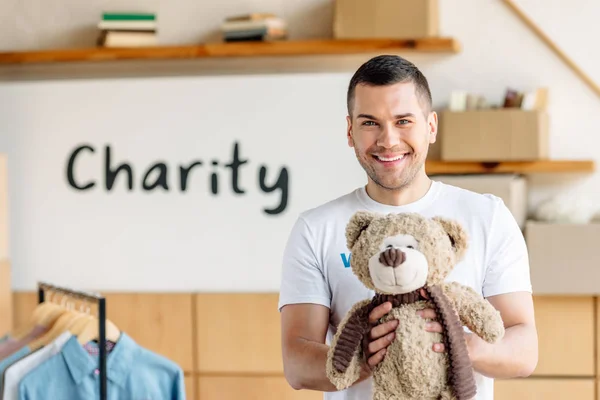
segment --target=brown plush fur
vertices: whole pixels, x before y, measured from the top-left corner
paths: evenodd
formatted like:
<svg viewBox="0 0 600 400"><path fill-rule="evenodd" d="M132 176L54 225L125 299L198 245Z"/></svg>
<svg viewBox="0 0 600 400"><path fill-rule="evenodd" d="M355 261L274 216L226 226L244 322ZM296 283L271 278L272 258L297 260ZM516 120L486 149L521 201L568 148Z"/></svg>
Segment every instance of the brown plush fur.
<svg viewBox="0 0 600 400"><path fill-rule="evenodd" d="M361 367L362 348L357 348L352 359L352 360L345 373L340 373L334 368L332 363L333 357L333 352L339 340L341 329L335 336L328 351L328 362L326 366L327 374L335 383L338 388L350 386L353 383L359 378ZM340 323L340 327L346 326L348 320L356 311L370 303L370 300L363 300L355 304Z"/></svg>
<svg viewBox="0 0 600 400"><path fill-rule="evenodd" d="M427 286L439 285L450 300L463 324L486 341L493 343L503 336L504 328L500 313L480 295L470 288L455 282L443 282L453 267L464 255L467 249L468 236L459 223L445 218L427 218L415 213L407 213L383 215L360 211L353 216L347 226L346 232L348 247L352 252L351 265L353 271L362 283L367 287L381 293L374 285L371 279L368 266L369 259L381 251L380 246L385 237L401 234L411 234L418 242L418 248L427 258L429 269L427 279ZM380 322L397 319L401 322L396 330L396 339L389 345L385 359L373 370L373 400L434 399L450 400L455 398L448 382L448 354L432 351L432 344L442 342L442 334L427 332L425 328L426 320L416 314L417 310L433 307L432 302L420 300L411 304L404 304L392 309ZM350 310L341 323L334 338L328 355L326 371L330 380L339 390L349 387L358 379L363 350L360 346L356 350L351 364L344 374L332 367L332 355L341 333L350 316L370 301L370 299L358 303Z"/></svg>
<svg viewBox="0 0 600 400"><path fill-rule="evenodd" d="M487 342L494 343L502 337L504 333L504 327L500 312L493 307L490 303L482 299L481 295L476 292L470 287L465 286L455 282L451 282L442 284L444 292L452 302L462 322L467 328Z"/></svg>

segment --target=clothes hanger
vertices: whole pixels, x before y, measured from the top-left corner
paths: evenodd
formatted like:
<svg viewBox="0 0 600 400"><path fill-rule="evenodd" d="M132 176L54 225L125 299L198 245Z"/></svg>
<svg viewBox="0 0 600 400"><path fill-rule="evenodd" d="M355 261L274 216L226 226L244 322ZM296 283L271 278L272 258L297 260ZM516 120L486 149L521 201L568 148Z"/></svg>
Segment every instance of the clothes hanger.
<svg viewBox="0 0 600 400"><path fill-rule="evenodd" d="M49 292L47 301L39 304L34 310L31 319L27 324L13 332L10 336L17 340L23 339L25 337L37 326L48 327L52 325L60 315L62 315L66 310L65 308L51 301Z"/></svg>
<svg viewBox="0 0 600 400"><path fill-rule="evenodd" d="M73 309L72 305L67 304L66 311L63 312L56 320L49 331L48 331L40 337L32 341L28 344L29 348L34 351L53 342L56 338L65 332L77 321L86 317L86 314Z"/></svg>
<svg viewBox="0 0 600 400"><path fill-rule="evenodd" d="M96 318L94 318L94 316L88 314L84 314L84 318L80 318L75 321L68 329L71 334L75 336L79 336L83 331L87 325L90 321L96 321L96 325L98 323Z"/></svg>
<svg viewBox="0 0 600 400"><path fill-rule="evenodd" d="M77 336L78 338L78 342L83 345L93 340L99 341L99 321L97 317L92 317L92 319L86 322ZM116 343L119 340L121 333L117 326L113 322L106 318L105 329L105 337L107 341L111 341Z"/></svg>

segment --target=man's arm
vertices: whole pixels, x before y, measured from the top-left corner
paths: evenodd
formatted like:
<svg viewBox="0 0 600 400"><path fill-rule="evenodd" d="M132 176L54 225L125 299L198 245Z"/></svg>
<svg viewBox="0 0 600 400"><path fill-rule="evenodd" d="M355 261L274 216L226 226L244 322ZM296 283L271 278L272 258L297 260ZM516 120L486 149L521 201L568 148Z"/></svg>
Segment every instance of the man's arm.
<svg viewBox="0 0 600 400"><path fill-rule="evenodd" d="M329 323L329 309L325 306L314 304L291 304L283 307L281 311L282 343L282 351L284 370L284 374L290 386L297 390L306 389L326 392L337 391L335 387L329 380L326 374L326 363L329 347L326 343L326 336ZM397 326L397 321L391 321L372 328L365 347L366 356L368 360L367 365L363 365L360 377L354 384L362 381L370 376L370 369L382 361L387 347L394 338L393 332ZM372 324L389 312L391 306L388 302L374 309L369 316Z"/></svg>
<svg viewBox="0 0 600 400"><path fill-rule="evenodd" d="M488 297L487 299L501 314L506 329L504 337L495 344L490 344L473 334L468 335L467 340L469 351L475 370L483 375L493 378L507 378L526 377L532 374L538 363L538 344L537 329L535 323L533 302L531 293L525 292L515 292Z"/></svg>
<svg viewBox="0 0 600 400"><path fill-rule="evenodd" d="M321 391L335 391L336 389L326 376L325 370L328 347L325 342L329 318L329 309L325 306L314 304L296 304L284 306L281 312L282 334L282 352L285 378L295 390L306 389Z"/></svg>

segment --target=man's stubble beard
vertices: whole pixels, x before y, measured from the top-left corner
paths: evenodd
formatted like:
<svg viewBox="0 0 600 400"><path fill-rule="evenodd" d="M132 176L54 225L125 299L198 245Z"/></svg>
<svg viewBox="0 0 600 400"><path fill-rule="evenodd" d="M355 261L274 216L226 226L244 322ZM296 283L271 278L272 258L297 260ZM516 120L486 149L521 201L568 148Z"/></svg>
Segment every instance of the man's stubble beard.
<svg viewBox="0 0 600 400"><path fill-rule="evenodd" d="M355 153L360 165L374 183L383 189L391 191L396 191L407 187L413 182L417 174L421 169L427 157L427 151L421 154L419 158L412 158L416 156L414 152L409 155L410 159L404 160L405 165L402 171L393 184L386 184L383 179L377 176L375 169L369 161L376 163L377 161L371 159L371 158L367 152L361 155L358 149L355 148Z"/></svg>

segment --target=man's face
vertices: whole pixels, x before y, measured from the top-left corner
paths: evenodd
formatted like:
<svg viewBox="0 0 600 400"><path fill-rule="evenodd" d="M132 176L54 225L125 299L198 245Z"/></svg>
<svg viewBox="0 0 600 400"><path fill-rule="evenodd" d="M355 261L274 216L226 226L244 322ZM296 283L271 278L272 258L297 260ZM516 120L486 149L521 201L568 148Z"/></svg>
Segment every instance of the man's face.
<svg viewBox="0 0 600 400"><path fill-rule="evenodd" d="M424 109L425 103L421 104L413 83L409 82L383 86L357 85L355 92L351 118L347 116L348 126L348 144L355 149L357 159L372 181L381 187L390 190L398 189L410 184L425 162L430 144L435 142L437 131L437 115Z"/></svg>

